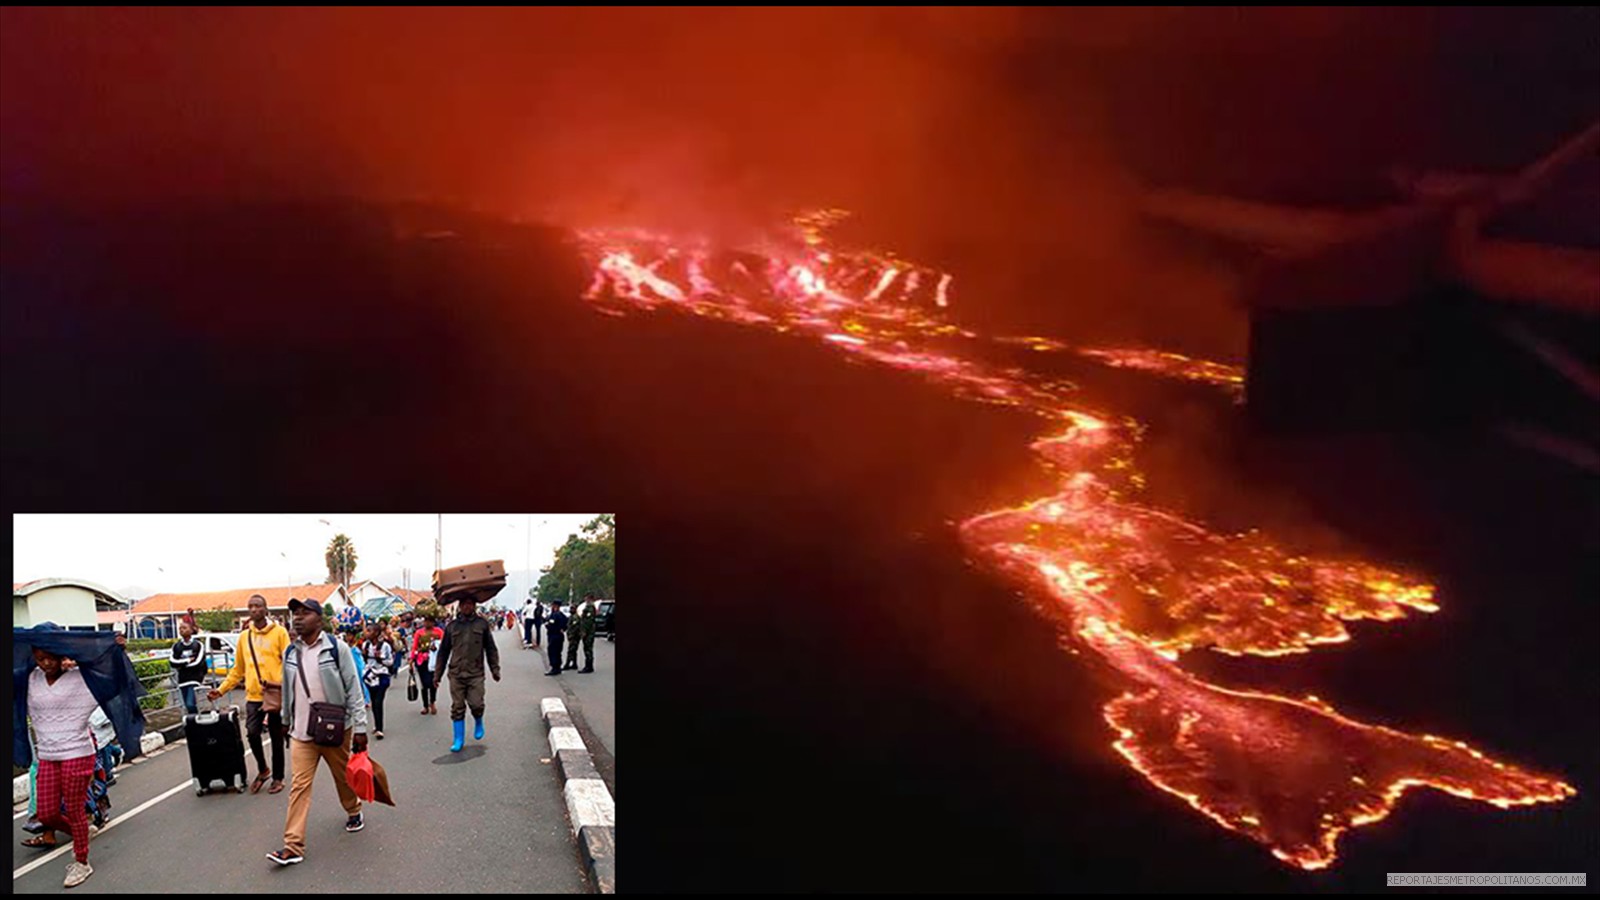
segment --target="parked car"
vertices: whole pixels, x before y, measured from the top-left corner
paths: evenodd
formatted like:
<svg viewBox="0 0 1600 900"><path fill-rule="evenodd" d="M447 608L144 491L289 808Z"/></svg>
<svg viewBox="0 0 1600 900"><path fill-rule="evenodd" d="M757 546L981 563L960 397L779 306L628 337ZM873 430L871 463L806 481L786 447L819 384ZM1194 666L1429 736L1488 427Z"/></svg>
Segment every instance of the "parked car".
<svg viewBox="0 0 1600 900"><path fill-rule="evenodd" d="M214 675L226 676L234 664L240 633L201 632L196 637L201 640L207 657L208 671Z"/></svg>
<svg viewBox="0 0 1600 900"><path fill-rule="evenodd" d="M614 600L600 600L597 613L596 634L605 634L607 641L614 641Z"/></svg>

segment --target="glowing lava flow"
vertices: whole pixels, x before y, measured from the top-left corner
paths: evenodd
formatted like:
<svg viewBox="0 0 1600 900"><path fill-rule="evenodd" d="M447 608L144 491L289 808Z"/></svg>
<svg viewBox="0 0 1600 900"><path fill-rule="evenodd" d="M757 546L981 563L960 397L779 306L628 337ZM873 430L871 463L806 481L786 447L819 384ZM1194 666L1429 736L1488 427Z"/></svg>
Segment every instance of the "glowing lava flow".
<svg viewBox="0 0 1600 900"><path fill-rule="evenodd" d="M1228 654L1283 655L1350 639L1344 623L1360 619L1390 620L1435 609L1432 587L1367 563L1295 556L1262 534L1221 535L1128 496L1141 482L1132 462L1139 424L1085 408L1074 387L953 355L952 341L985 339L935 317L949 302L950 276L885 256L825 249L824 232L841 214L831 211L798 220L798 238L751 252L731 252L638 231L591 231L580 236L596 272L585 298L611 313L672 308L711 318L806 335L861 359L913 371L970 399L1018 407L1048 420L1052 431L1032 448L1060 477L1060 492L1018 507L972 517L959 530L971 555L1017 583L1071 646L1085 650L1121 693L1103 711L1117 737L1114 746L1140 774L1225 827L1255 838L1288 864L1311 870L1332 864L1341 832L1385 818L1407 788L1428 787L1502 807L1557 801L1576 794L1568 784L1489 759L1460 741L1413 735L1348 719L1316 698L1296 699L1220 687L1197 679L1177 665L1182 652L1205 648ZM1103 363L1240 390L1243 374L1233 367L1152 350L1085 350L1042 338L1003 338L1039 350L1068 350Z"/></svg>

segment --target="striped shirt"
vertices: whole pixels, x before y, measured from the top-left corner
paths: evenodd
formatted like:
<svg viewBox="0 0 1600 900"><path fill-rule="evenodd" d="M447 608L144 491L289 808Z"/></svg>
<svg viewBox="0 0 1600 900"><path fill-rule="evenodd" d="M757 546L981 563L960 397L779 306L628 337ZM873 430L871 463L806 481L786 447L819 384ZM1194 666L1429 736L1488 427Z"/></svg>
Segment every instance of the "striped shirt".
<svg viewBox="0 0 1600 900"><path fill-rule="evenodd" d="M99 706L78 670L66 670L51 686L42 670L37 668L30 674L28 689L28 710L36 732L38 759L60 761L94 755L95 749L89 726L89 718Z"/></svg>

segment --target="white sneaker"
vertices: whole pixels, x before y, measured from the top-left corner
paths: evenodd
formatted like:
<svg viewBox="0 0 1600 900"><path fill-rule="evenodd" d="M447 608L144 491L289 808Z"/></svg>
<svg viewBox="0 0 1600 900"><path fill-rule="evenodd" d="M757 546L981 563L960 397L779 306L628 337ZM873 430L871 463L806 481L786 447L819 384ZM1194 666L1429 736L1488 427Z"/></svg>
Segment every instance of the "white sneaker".
<svg viewBox="0 0 1600 900"><path fill-rule="evenodd" d="M94 871L88 863L79 863L74 860L67 865L64 887L69 888L74 887L84 882Z"/></svg>

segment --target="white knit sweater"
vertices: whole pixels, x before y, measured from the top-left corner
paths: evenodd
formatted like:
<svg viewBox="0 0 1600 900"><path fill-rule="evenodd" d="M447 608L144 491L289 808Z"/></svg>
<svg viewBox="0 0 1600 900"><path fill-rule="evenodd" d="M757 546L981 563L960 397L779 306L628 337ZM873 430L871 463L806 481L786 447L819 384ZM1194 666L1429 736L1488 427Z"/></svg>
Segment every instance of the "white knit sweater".
<svg viewBox="0 0 1600 900"><path fill-rule="evenodd" d="M30 674L28 690L28 710L36 732L38 759L60 761L93 755L95 751L88 720L99 706L78 670L65 671L53 685L49 684L42 670L36 669Z"/></svg>

